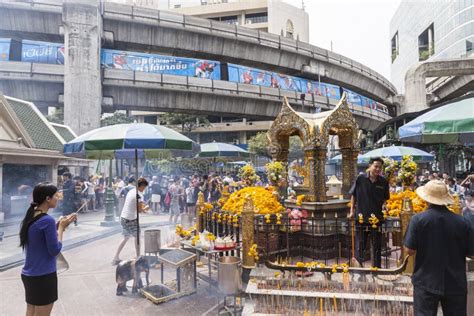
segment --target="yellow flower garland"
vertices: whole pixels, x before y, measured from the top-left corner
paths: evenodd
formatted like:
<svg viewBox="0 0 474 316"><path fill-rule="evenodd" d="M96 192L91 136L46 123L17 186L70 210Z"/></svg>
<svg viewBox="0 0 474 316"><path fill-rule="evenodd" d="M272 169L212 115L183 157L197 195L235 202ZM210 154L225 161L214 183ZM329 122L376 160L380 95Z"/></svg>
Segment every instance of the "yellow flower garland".
<svg viewBox="0 0 474 316"><path fill-rule="evenodd" d="M283 212L285 209L277 200L271 192L261 187L247 187L236 192L232 193L228 200L224 205L222 209L233 214L237 214L239 215L242 213L244 204L248 195L252 199L254 207L255 214L275 214Z"/></svg>

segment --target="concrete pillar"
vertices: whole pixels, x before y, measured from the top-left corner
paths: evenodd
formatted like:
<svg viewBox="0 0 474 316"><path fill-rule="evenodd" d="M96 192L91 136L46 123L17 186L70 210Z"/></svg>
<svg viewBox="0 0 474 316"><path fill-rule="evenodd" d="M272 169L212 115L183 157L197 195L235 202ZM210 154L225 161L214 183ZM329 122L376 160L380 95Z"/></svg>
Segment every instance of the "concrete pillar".
<svg viewBox="0 0 474 316"><path fill-rule="evenodd" d="M245 131L240 131L239 134L239 144L247 144L247 132Z"/></svg>
<svg viewBox="0 0 474 316"><path fill-rule="evenodd" d="M433 30L434 29L430 28L428 30L428 46L429 56L433 55L434 53L434 43Z"/></svg>
<svg viewBox="0 0 474 316"><path fill-rule="evenodd" d="M58 168L59 164L57 160L53 162L51 166L52 166L51 175L51 182L56 185L58 184Z"/></svg>
<svg viewBox="0 0 474 316"><path fill-rule="evenodd" d="M102 26L101 16L99 12L98 2L74 0L64 2L62 16L65 40L64 92L64 120L65 124L71 127L78 135L100 126L100 122L102 92L100 72L100 49Z"/></svg>
<svg viewBox="0 0 474 316"><path fill-rule="evenodd" d="M0 162L0 212L4 213L3 208L3 162ZM1 216L2 218L4 217L2 216Z"/></svg>

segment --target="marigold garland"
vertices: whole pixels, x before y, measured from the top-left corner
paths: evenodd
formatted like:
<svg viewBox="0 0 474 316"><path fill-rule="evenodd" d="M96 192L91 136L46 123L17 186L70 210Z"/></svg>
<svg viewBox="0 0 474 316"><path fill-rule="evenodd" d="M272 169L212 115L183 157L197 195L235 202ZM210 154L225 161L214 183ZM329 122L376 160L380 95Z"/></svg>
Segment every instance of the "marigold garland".
<svg viewBox="0 0 474 316"><path fill-rule="evenodd" d="M271 192L261 187L247 187L236 192L232 193L228 200L224 205L222 209L233 214L242 214L244 204L247 196L251 198L253 202L255 214L275 214L283 212L285 209L277 200Z"/></svg>

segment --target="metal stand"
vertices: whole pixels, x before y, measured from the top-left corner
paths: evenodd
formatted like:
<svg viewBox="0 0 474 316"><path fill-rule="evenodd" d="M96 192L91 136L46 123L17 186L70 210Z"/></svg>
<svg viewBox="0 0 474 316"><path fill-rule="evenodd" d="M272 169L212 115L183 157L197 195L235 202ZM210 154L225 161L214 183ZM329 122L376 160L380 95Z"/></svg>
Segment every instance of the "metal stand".
<svg viewBox="0 0 474 316"><path fill-rule="evenodd" d="M242 305L243 298L241 293L238 293L240 294L224 296L223 302L221 307L220 298L219 299L219 306L218 315L230 315L234 316L237 315L241 315L243 310L243 303ZM233 299L230 305L227 304L228 298L233 298Z"/></svg>

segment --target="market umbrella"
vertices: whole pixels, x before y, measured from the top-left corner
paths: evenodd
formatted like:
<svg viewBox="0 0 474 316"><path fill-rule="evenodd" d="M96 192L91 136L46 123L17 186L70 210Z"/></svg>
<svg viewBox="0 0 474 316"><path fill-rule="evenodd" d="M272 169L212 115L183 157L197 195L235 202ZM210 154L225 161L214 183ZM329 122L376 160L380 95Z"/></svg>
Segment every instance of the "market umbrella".
<svg viewBox="0 0 474 316"><path fill-rule="evenodd" d="M64 145L64 154L68 156L91 159L135 159L136 165L136 178L138 181L138 158L159 158L167 150L180 152L193 150L193 141L185 136L171 129L158 125L154 125L143 123L132 123L130 124L118 124L95 129L81 135ZM139 216L138 193L138 187L136 187L137 197L137 203L136 207L137 215L137 242L139 245Z"/></svg>
<svg viewBox="0 0 474 316"><path fill-rule="evenodd" d="M337 164L341 164L342 162L342 154L340 154L335 156L328 161L328 163ZM365 162L361 159L362 155L360 154L359 153L357 163L360 164L364 163Z"/></svg>
<svg viewBox="0 0 474 316"><path fill-rule="evenodd" d="M474 96L439 107L427 112L399 128L399 139L404 142L412 142L428 144L437 143L464 144L474 144Z"/></svg>
<svg viewBox="0 0 474 316"><path fill-rule="evenodd" d="M378 157L385 157L390 158L396 161L402 161L403 156L407 155L412 156L415 162L430 162L434 161L434 156L431 154L419 149L410 147L400 146L390 146L376 149L368 152L360 157L363 162L368 162L371 158Z"/></svg>
<svg viewBox="0 0 474 316"><path fill-rule="evenodd" d="M208 143L201 144L201 152L199 153L199 157L208 157L212 158L217 157L249 157L249 152L237 146L231 144L216 142Z"/></svg>

